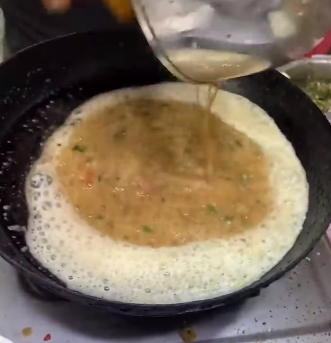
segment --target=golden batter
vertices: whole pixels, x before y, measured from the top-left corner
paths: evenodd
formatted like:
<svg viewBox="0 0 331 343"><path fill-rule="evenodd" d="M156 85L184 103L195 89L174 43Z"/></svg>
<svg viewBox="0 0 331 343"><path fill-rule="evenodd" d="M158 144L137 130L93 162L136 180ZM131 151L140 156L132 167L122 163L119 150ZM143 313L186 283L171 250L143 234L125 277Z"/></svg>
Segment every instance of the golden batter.
<svg viewBox="0 0 331 343"><path fill-rule="evenodd" d="M93 227L117 240L122 240L135 244L156 247L181 245L196 241L202 241L234 235L254 227L259 224L272 208L272 199L269 182L269 173L267 159L259 146L245 135L213 115L210 136L214 146L212 179L207 182L205 177L206 159L206 148L203 143L202 117L208 115L204 109L198 105L175 101L150 100L152 99L133 99L110 107L106 110L88 118L73 128L69 145L60 152L57 169L58 179L65 193L80 215L84 219Z"/></svg>

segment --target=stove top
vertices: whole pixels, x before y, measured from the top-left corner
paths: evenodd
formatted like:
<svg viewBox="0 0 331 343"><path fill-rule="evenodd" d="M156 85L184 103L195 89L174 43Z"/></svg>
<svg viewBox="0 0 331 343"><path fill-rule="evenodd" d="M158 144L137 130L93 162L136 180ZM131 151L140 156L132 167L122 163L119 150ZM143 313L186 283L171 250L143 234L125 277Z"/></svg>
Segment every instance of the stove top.
<svg viewBox="0 0 331 343"><path fill-rule="evenodd" d="M42 292L27 280L18 275L6 262L0 260L0 334L15 343L34 343L46 341L53 343L89 343L93 342L158 343L181 343L180 329L185 325L195 332L197 343L290 343L295 342L324 343L331 341L331 250L328 242L324 237L308 258L302 261L296 268L281 279L262 291L259 295L231 307L211 311L187 318L185 324L183 318L163 319L144 319L123 317L99 312L87 307L71 303Z"/></svg>

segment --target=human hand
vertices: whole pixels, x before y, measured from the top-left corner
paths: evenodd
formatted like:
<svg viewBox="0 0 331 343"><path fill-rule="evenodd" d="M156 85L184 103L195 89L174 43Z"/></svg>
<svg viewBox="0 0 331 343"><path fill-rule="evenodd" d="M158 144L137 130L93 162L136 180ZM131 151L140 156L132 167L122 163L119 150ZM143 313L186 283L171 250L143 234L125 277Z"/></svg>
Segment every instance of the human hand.
<svg viewBox="0 0 331 343"><path fill-rule="evenodd" d="M133 21L135 17L134 12L132 8L130 0L101 0L105 5L112 13L119 22L129 22ZM70 9L72 5L75 0L41 0L45 8L50 12L64 12Z"/></svg>

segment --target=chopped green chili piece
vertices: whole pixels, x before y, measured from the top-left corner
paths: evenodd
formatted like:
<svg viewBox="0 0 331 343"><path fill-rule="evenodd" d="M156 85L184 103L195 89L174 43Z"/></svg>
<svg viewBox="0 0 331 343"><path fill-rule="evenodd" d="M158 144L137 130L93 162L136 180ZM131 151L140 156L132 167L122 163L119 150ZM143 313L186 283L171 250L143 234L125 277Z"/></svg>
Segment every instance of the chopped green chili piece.
<svg viewBox="0 0 331 343"><path fill-rule="evenodd" d="M144 225L142 228L145 233L152 233L153 231L153 229L149 226Z"/></svg>
<svg viewBox="0 0 331 343"><path fill-rule="evenodd" d="M72 150L77 151L82 153L85 152L86 148L78 145L75 145Z"/></svg>
<svg viewBox="0 0 331 343"><path fill-rule="evenodd" d="M251 177L251 176L247 174L243 174L242 177L242 182L244 185L248 183L250 181Z"/></svg>
<svg viewBox="0 0 331 343"><path fill-rule="evenodd" d="M207 210L211 213L213 214L217 214L218 212L217 208L213 205L212 204L208 204L207 206Z"/></svg>
<svg viewBox="0 0 331 343"><path fill-rule="evenodd" d="M124 130L120 130L113 135L113 139L117 141L118 140L123 140L121 139L125 138L126 131Z"/></svg>
<svg viewBox="0 0 331 343"><path fill-rule="evenodd" d="M310 77L306 81L302 82L298 82L296 83L306 94L310 96L317 106L324 112L330 111L331 107L331 84L329 80L315 80Z"/></svg>
<svg viewBox="0 0 331 343"><path fill-rule="evenodd" d="M242 147L243 146L242 142L241 142L238 140L236 140L235 143L238 147Z"/></svg>
<svg viewBox="0 0 331 343"><path fill-rule="evenodd" d="M232 223L234 219L234 218L235 217L226 215L225 217L224 215L224 220L229 223Z"/></svg>

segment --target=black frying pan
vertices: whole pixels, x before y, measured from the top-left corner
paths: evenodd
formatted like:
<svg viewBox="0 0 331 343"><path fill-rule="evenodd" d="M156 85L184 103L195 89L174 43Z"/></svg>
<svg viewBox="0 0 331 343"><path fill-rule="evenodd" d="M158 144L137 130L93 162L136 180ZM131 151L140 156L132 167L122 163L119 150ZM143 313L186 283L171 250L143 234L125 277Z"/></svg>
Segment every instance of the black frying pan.
<svg viewBox="0 0 331 343"><path fill-rule="evenodd" d="M331 218L331 127L324 116L308 97L278 72L271 70L252 76L230 81L224 85L225 89L244 96L264 109L274 120L292 144L306 171L310 187L309 208L303 230L293 247L280 263L253 285L232 294L208 300L170 305L158 305L128 304L117 302L111 302L87 296L67 289L65 285L36 263L25 249L24 233L8 230L9 225L27 225L27 209L23 190L25 177L32 163L37 157L41 150L40 144L66 119L71 110L86 100L99 93L123 87L143 85L173 80L172 76L167 72L153 55L140 31L133 27L123 27L122 31L74 34L31 47L15 56L0 66L0 185L1 211L3 215L0 219L0 253L2 257L34 281L49 291L66 299L91 305L114 311L137 316L171 316L184 313L204 310L227 304L250 296L279 278L306 256L326 230Z"/></svg>

